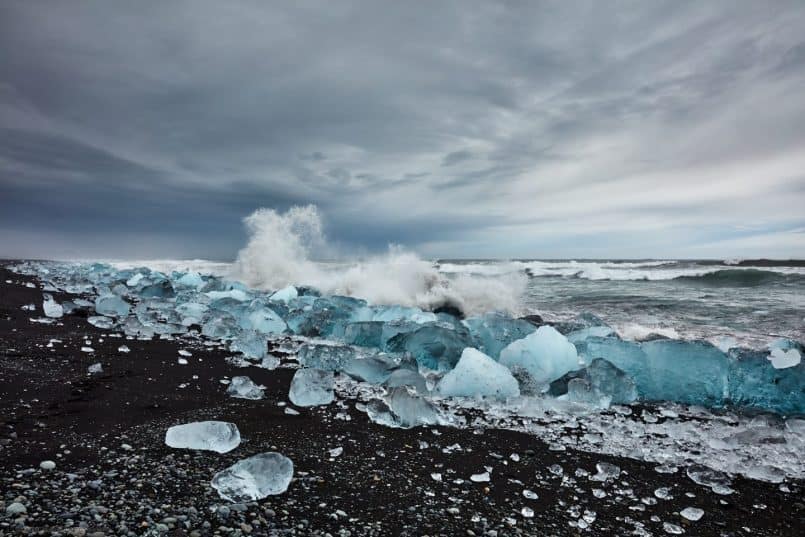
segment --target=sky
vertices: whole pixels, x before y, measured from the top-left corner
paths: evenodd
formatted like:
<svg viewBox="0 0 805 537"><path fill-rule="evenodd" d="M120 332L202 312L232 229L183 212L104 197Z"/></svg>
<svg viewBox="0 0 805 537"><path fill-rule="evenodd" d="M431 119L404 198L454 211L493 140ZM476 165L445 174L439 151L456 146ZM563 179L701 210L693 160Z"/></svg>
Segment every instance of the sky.
<svg viewBox="0 0 805 537"><path fill-rule="evenodd" d="M429 257L506 258L805 258L805 2L758 1L458 1L452 2L90 1L79 2L3 0L0 13L0 257L81 258L233 258L246 241L243 218L262 206L283 211L294 205L317 204L329 239L345 252L370 253L398 244Z"/></svg>

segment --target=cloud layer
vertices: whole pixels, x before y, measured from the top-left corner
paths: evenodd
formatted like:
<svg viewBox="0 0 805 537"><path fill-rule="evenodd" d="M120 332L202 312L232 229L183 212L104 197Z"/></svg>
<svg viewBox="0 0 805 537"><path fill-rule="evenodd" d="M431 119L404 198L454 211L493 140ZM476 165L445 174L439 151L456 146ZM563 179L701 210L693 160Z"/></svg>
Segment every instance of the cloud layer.
<svg viewBox="0 0 805 537"><path fill-rule="evenodd" d="M440 257L805 257L805 37L805 6L800 2L590 2L562 2L293 2L4 2L0 9L0 196L0 256L233 257L244 239L240 219L260 206L282 209L307 202L320 206L331 238L356 251L383 249L391 241Z"/></svg>

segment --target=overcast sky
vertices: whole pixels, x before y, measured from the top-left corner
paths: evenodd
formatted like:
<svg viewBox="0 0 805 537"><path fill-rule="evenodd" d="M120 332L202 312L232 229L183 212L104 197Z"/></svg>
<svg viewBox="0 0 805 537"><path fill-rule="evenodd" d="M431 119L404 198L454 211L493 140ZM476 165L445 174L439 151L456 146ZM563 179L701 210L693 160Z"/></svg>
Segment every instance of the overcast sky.
<svg viewBox="0 0 805 537"><path fill-rule="evenodd" d="M716 1L386 2L57 1L3 0L0 13L0 256L77 257L177 257L232 258L245 241L242 218L259 207L283 209L295 204L318 204L329 236L349 251L371 252L397 242L430 257L805 257L805 2Z"/></svg>

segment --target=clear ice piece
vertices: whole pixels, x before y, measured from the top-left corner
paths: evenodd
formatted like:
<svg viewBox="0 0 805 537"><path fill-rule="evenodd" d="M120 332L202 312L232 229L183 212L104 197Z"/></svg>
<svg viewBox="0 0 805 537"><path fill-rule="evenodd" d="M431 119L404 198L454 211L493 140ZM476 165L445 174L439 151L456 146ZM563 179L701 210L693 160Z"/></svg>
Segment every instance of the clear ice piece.
<svg viewBox="0 0 805 537"><path fill-rule="evenodd" d="M544 388L547 384L580 367L578 356L575 346L569 342L567 338L550 326L542 326L526 337L512 343L502 350L499 361L515 373L519 370L526 373L535 384Z"/></svg>
<svg viewBox="0 0 805 537"><path fill-rule="evenodd" d="M326 405L330 403L334 400L334 376L332 371L328 371L306 368L297 370L291 382L289 393L289 399L294 405L305 407L311 406Z"/></svg>
<svg viewBox="0 0 805 537"><path fill-rule="evenodd" d="M227 392L231 397L254 400L262 399L264 394L264 388L256 384L247 376L237 376L232 378L228 387Z"/></svg>
<svg viewBox="0 0 805 537"><path fill-rule="evenodd" d="M243 502L260 500L270 495L276 495L284 493L292 480L294 469L292 461L278 452L266 452L239 461L228 468L216 474L211 481L211 485L223 499L233 502Z"/></svg>
<svg viewBox="0 0 805 537"><path fill-rule="evenodd" d="M500 399L505 399L509 397L518 397L520 393L518 383L508 368L496 362L490 357L475 349L467 348L463 352L456 367L444 375L437 387L438 393L444 396L453 397L464 397L485 396Z"/></svg>
<svg viewBox="0 0 805 537"><path fill-rule="evenodd" d="M202 421L173 426L166 431L165 444L172 448L214 451L220 453L225 453L237 448L241 440L239 431L236 425L232 423L219 421Z"/></svg>

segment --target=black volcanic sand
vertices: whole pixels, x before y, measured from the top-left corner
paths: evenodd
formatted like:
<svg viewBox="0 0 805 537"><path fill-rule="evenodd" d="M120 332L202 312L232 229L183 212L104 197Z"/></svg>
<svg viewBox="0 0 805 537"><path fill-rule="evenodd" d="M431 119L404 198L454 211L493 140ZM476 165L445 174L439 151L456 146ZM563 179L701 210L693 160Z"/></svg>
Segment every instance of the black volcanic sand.
<svg viewBox="0 0 805 537"><path fill-rule="evenodd" d="M293 370L288 356L280 369L236 368L223 360L230 353L216 347L205 347L202 339L140 341L111 336L79 317L67 316L50 325L30 321L43 317L41 284L0 268L0 535L532 535L666 535L669 522L696 536L759 535L803 535L804 509L801 483L789 483L790 493L768 483L736 479L734 495L720 496L692 482L683 471L670 475L655 472L651 463L574 451L552 452L538 438L517 432L434 427L403 430L376 426L348 400L290 415L283 408ZM208 485L214 473L247 456L274 449L293 459L296 474L287 492L256 503L230 505ZM230 420L238 425L244 442L228 454L170 449L164 445L164 433L170 425L206 419ZM267 387L265 400L251 401L227 397L221 378L244 374ZM600 461L617 465L623 471L617 480L602 484L589 479ZM678 512L689 505L706 511L699 522L686 522ZM491 483L471 483L470 475L483 472L486 465L492 468ZM192 351L188 366L177 364L179 348ZM673 499L657 499L653 491L667 486ZM87 367L99 361L104 372L88 376ZM575 526L585 514L593 521L585 531ZM39 469L43 460L56 461L56 470ZM25 507L25 513L6 512L17 501ZM342 455L331 459L327 450L343 446ZM520 515L524 505L534 509L533 519ZM538 500L523 497L524 488L538 493ZM560 464L564 475L556 475L547 468ZM123 343L132 350L127 355L116 350ZM606 497L593 496L593 488L604 489ZM94 353L81 352L87 338ZM433 480L431 473L442 473L442 481ZM33 302L36 311L20 309ZM59 302L69 295L53 293ZM48 349L50 339L62 340Z"/></svg>

